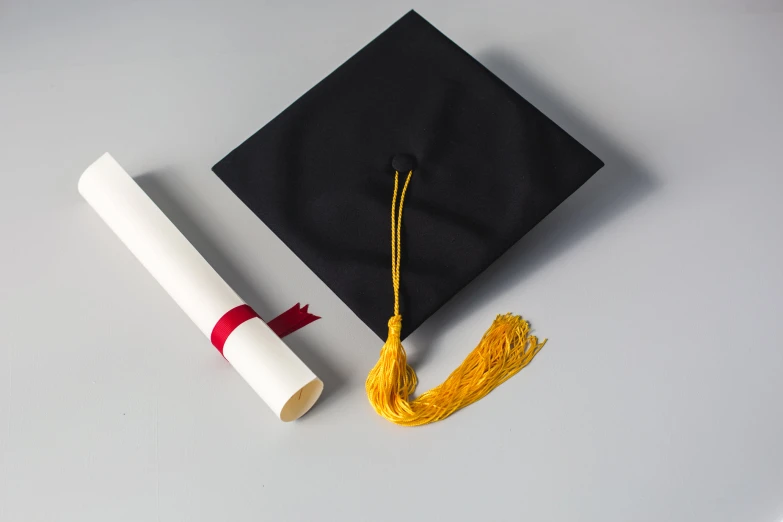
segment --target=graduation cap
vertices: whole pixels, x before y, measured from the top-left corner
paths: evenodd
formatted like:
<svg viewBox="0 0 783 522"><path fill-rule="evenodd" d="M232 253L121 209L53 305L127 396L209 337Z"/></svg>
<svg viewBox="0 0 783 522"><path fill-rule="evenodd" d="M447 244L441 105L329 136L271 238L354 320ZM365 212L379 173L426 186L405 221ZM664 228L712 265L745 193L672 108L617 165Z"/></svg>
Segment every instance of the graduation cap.
<svg viewBox="0 0 783 522"><path fill-rule="evenodd" d="M471 354L443 384L411 400L417 381L400 342L592 176L604 163L414 11L412 10L214 166L214 172L307 266L323 280L366 325L385 341L380 360L367 379L368 397L378 413L397 424L416 425L436 421L477 400L525 366L542 346L523 318L511 314L499 315Z"/></svg>

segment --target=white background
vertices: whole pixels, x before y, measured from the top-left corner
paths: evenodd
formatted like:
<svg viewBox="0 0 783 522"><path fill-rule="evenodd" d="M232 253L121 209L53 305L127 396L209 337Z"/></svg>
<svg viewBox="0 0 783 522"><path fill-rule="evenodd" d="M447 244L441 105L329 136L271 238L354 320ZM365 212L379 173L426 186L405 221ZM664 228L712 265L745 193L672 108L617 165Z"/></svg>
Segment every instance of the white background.
<svg viewBox="0 0 783 522"><path fill-rule="evenodd" d="M354 521L447 520L779 522L783 516L783 204L783 2L653 1L377 2L148 1L131 2L2 0L0 15L0 521ZM382 343L209 172L213 164L412 7L606 161L604 169L406 342L424 389L439 383L473 346L497 312L523 313L549 342L531 366L478 404L434 426L404 430L375 416L364 397L364 381ZM110 151L237 291L267 319L302 300L324 318L287 339L290 345L326 383L325 397L295 424L280 424L75 191L78 175L104 151Z"/></svg>

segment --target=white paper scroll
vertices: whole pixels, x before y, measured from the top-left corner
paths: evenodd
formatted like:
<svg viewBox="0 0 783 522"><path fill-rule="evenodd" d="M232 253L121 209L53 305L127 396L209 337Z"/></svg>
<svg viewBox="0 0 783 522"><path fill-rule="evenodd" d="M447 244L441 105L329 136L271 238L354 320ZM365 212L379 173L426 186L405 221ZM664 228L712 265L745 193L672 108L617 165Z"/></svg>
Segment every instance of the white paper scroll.
<svg viewBox="0 0 783 522"><path fill-rule="evenodd" d="M213 327L226 312L244 303L116 161L107 153L90 166L79 179L78 190L99 215L206 336L210 337ZM260 318L254 318L241 324L227 338L223 351L225 357L282 421L291 421L297 419L311 408L322 392L323 384L314 374Z"/></svg>

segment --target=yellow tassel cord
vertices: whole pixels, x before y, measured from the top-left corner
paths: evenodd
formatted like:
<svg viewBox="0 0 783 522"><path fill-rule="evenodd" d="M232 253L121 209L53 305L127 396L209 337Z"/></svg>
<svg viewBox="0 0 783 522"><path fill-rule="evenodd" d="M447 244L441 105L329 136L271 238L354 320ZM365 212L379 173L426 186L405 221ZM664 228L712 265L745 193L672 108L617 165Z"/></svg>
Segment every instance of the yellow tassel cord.
<svg viewBox="0 0 783 522"><path fill-rule="evenodd" d="M394 314L388 322L389 332L387 340L380 352L380 359L368 375L366 387L369 400L376 412L387 420L403 426L416 426L436 422L479 400L528 365L545 344L545 340L541 342L529 332L529 323L519 316L508 314L498 316L475 348L455 371L440 385L414 399L410 399L417 385L417 377L413 368L407 364L407 356L400 339L402 318L399 309L401 231L402 211L405 196L413 171L407 175L400 197L399 210L395 212L400 173L395 172L394 194L392 201L391 221L392 237L392 278L394 293Z"/></svg>

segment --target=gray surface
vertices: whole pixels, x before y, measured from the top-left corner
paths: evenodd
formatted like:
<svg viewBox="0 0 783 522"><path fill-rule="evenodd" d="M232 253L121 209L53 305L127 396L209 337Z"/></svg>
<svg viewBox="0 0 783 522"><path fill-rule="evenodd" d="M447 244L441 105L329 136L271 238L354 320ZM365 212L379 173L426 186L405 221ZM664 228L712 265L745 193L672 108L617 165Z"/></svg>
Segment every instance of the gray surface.
<svg viewBox="0 0 783 522"><path fill-rule="evenodd" d="M312 5L256 2L0 2L0 332L0 450L0 520L11 521L199 520L342 521L456 520L779 522L783 516L783 323L782 168L783 16L780 2L479 2L417 2L416 9L605 160L606 168L406 342L425 389L441 381L472 346L497 312L524 313L550 342L532 365L477 405L436 426L401 429L374 416L364 397L363 381L380 348L378 339L211 174L208 167L406 11L409 3L327 2ZM325 379L328 395L300 422L282 425L219 356L76 193L76 180L84 167L108 150L129 170L224 276L267 318L302 299L325 318L290 338L290 345Z"/></svg>

